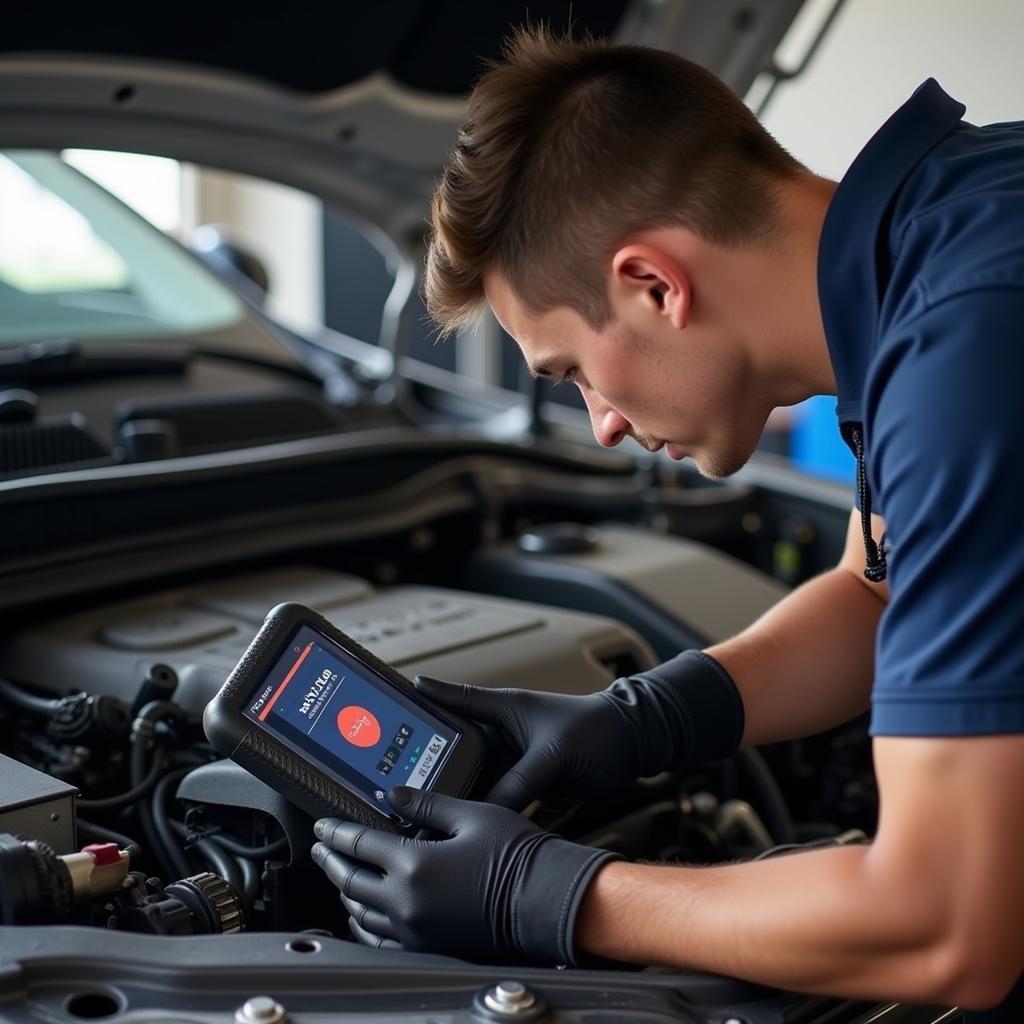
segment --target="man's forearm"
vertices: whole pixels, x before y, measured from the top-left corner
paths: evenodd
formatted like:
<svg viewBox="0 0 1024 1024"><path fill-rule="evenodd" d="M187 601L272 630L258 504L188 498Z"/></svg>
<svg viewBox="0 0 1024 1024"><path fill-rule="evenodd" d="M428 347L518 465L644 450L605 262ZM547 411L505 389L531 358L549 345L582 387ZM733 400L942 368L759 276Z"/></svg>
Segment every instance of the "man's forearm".
<svg viewBox="0 0 1024 1024"><path fill-rule="evenodd" d="M854 998L884 998L944 1002L954 998L944 994L943 958L935 944L942 930L927 903L914 907L914 894L881 885L872 876L869 847L855 847L802 853L760 862L705 868L691 868L615 863L602 867L585 898L577 928L577 945L587 953L612 959L720 973L789 990Z"/></svg>
<svg viewBox="0 0 1024 1024"><path fill-rule="evenodd" d="M838 567L800 586L744 632L707 650L731 675L743 698L746 723L743 744L748 746L813 734L848 720L867 709L873 673L874 637L885 604L849 571Z"/></svg>
<svg viewBox="0 0 1024 1024"><path fill-rule="evenodd" d="M610 863L601 869L585 894L575 936L577 947L593 955L723 973L792 990L858 998L887 998L975 1007L991 1006L1003 999L1024 968L1024 876L1019 867L1024 850L1024 736L1011 734L963 738L883 738L873 742L882 808L877 836L872 845L803 852L750 863L698 868Z"/></svg>
<svg viewBox="0 0 1024 1024"><path fill-rule="evenodd" d="M659 964L727 974L782 988L855 997L921 998L923 977L934 936L929 933L930 914L893 913L894 902L905 908L906 894L886 893L872 882L866 846L810 852L752 863L703 868L670 867L612 862L601 869L585 899L577 934L579 945L592 954L647 964Z"/></svg>

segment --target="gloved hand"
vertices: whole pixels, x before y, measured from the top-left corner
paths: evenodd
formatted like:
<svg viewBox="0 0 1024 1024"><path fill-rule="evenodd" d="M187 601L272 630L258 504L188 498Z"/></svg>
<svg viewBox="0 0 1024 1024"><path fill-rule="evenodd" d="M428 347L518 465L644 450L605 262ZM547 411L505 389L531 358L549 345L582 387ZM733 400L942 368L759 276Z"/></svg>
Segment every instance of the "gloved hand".
<svg viewBox="0 0 1024 1024"><path fill-rule="evenodd" d="M594 800L611 794L637 778L651 776L670 768L719 759L735 752L743 735L743 703L729 674L711 657L699 651L687 651L652 670L616 680L604 691L587 695L571 695L516 689L494 689L447 682L420 675L414 681L423 696L465 718L499 728L520 759L495 783L486 800L519 810L542 795Z"/></svg>
<svg viewBox="0 0 1024 1024"><path fill-rule="evenodd" d="M338 889L354 935L368 945L426 951L485 961L527 958L574 964L573 933L583 894L599 868L619 855L578 845L544 832L522 816L501 807L400 786L389 793L390 804L412 823L440 834L437 839L410 838L335 819L317 820L312 855Z"/></svg>

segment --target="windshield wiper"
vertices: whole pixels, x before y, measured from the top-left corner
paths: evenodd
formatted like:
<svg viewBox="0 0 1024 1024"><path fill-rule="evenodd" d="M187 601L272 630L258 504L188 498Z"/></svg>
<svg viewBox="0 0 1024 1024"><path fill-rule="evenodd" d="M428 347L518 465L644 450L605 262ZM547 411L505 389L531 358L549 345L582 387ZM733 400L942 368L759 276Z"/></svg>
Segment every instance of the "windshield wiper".
<svg viewBox="0 0 1024 1024"><path fill-rule="evenodd" d="M75 339L61 338L29 343L10 349L0 349L0 383L31 383L43 381L49 383L67 380L79 381L94 377L159 374L182 375L194 355L190 349L181 345L120 343L112 344L90 343L87 348Z"/></svg>
<svg viewBox="0 0 1024 1024"><path fill-rule="evenodd" d="M145 375L182 375L195 359L205 359L230 362L279 373L319 386L325 386L328 376L344 374L335 367L332 374L318 373L316 367L280 362L246 353L181 343L133 342L106 343L90 341L84 344L75 339L61 338L29 343L10 349L0 349L0 385L75 382L91 379Z"/></svg>

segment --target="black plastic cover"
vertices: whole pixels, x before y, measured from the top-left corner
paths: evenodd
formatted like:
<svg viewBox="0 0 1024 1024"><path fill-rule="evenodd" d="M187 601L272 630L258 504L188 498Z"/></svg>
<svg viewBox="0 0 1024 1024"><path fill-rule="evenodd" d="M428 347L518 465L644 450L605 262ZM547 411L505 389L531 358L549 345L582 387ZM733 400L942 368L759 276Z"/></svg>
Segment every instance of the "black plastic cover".
<svg viewBox="0 0 1024 1024"><path fill-rule="evenodd" d="M307 856L311 843L312 819L287 800L284 796L239 765L226 759L196 768L183 778L176 792L177 798L187 803L210 808L228 808L260 813L272 819L285 835L289 849L288 864ZM216 810L207 817L217 817Z"/></svg>

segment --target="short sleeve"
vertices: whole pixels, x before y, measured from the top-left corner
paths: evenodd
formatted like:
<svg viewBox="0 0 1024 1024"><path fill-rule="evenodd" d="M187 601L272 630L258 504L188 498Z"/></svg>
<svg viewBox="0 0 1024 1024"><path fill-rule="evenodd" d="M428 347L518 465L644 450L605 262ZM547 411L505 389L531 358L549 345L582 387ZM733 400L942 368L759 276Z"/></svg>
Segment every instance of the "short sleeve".
<svg viewBox="0 0 1024 1024"><path fill-rule="evenodd" d="M941 302L888 336L869 379L867 408L874 410L867 429L869 478L887 527L891 601L881 620L877 642L871 730L873 735L946 736L1024 732L1024 452L1024 290L1004 288L966 292Z"/></svg>

